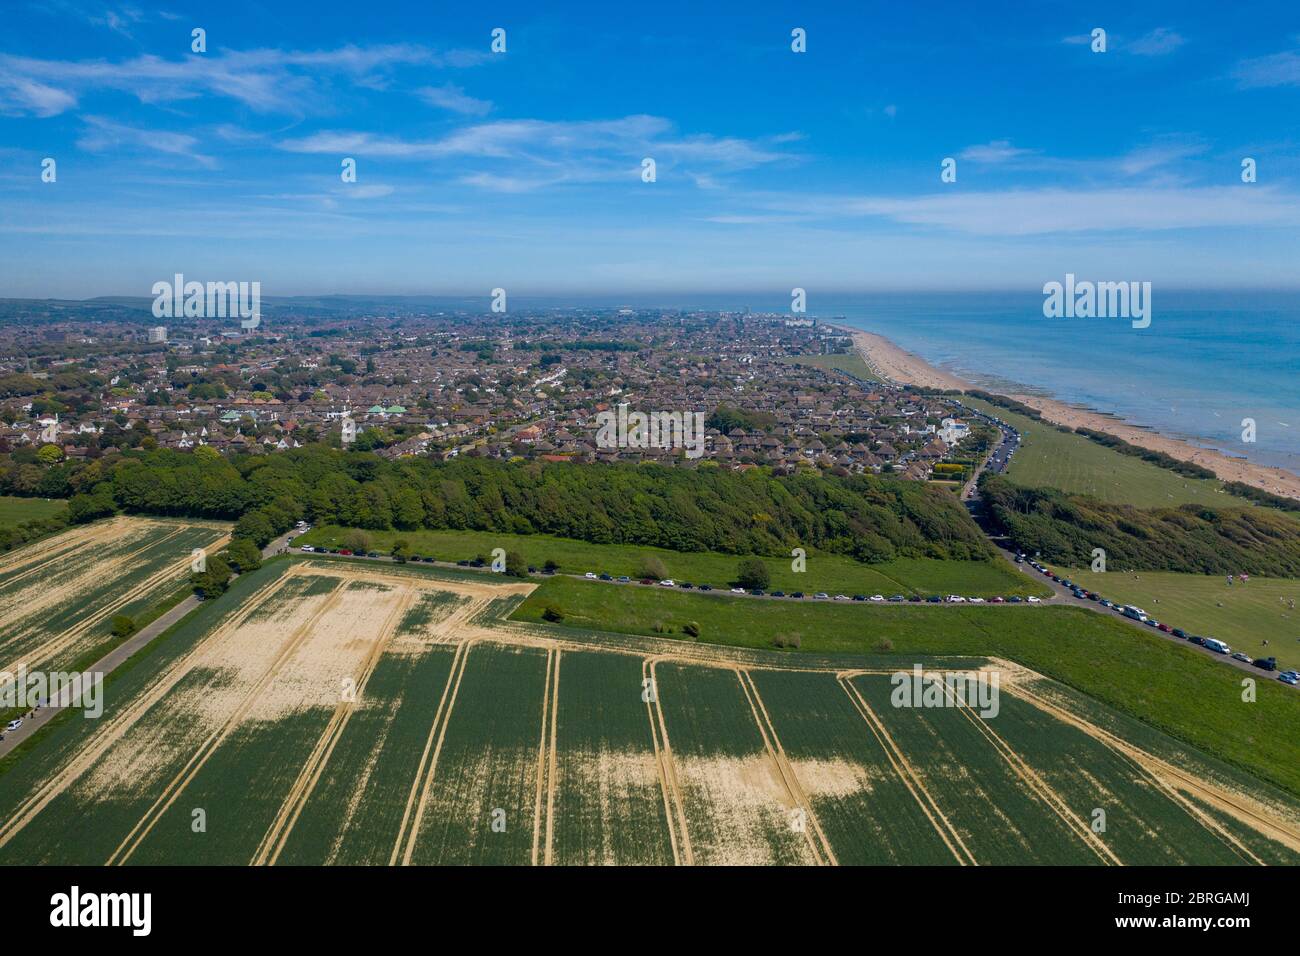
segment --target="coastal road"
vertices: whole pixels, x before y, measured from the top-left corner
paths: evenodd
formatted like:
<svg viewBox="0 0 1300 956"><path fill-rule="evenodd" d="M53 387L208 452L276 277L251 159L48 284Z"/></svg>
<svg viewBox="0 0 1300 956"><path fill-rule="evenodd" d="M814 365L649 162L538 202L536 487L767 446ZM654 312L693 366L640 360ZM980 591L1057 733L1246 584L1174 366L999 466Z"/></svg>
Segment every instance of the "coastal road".
<svg viewBox="0 0 1300 956"><path fill-rule="evenodd" d="M1002 430L1002 440L977 470L975 476L963 491L963 500L972 517L1003 558L1020 572L1051 588L1053 595L1045 604L1081 607L1092 612L1112 616L1128 625L1178 644L1245 672L1254 678L1277 682L1276 674L1216 652L1125 616L1114 608L1108 608L1088 599L1075 597L1072 591L1026 564L1015 562L1011 543L996 533L979 492L976 479L986 468L996 474L1003 472L1019 440L1013 430L981 413L970 410ZM1105 575L1122 572L1095 572L1084 590L1103 595ZM1284 685L1298 689L1300 685Z"/></svg>

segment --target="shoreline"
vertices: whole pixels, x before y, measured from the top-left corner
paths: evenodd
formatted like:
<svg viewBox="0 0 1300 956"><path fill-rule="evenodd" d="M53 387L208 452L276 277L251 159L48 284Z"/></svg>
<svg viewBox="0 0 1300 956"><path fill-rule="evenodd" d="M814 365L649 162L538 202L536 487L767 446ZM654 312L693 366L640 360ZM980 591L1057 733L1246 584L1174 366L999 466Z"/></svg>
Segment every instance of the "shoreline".
<svg viewBox="0 0 1300 956"><path fill-rule="evenodd" d="M1038 411L1046 421L1074 428L1083 427L1112 435L1130 443L1208 468L1223 482L1238 481L1272 493L1300 499L1300 476L1284 469L1255 463L1171 437L1102 412L1077 407L1055 399L1020 393L1011 393L1006 396ZM922 358L903 349L881 335L842 326L834 326L851 336L856 350L865 363L885 382L917 385L922 387L968 391L979 387L933 366Z"/></svg>

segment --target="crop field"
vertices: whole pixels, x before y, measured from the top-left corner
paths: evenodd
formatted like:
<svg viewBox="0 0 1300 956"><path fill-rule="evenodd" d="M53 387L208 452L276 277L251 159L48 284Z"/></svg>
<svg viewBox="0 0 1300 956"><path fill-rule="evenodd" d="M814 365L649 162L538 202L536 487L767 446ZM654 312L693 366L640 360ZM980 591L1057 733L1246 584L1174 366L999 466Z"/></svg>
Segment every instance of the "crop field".
<svg viewBox="0 0 1300 956"><path fill-rule="evenodd" d="M1021 431L1022 440L1006 471L1008 478L1028 487L1054 487L1070 493L1086 494L1107 502L1150 508L1192 503L1225 506L1244 506L1247 502L1221 491L1222 483L1216 480L1185 477L1167 469L1103 446L1082 435L1062 433L1050 423L1034 420L1003 408L972 398L964 398L966 404L1001 418Z"/></svg>
<svg viewBox="0 0 1300 956"><path fill-rule="evenodd" d="M680 864L1243 864L1300 862L1300 801L1014 662L990 656L784 653L597 632L508 620L533 584L427 568L296 557L271 561L183 620L109 682L100 720L65 712L25 749L0 760L0 864ZM922 707L895 700L893 675L916 665L926 687L950 669L998 676L999 706L991 712L943 691Z"/></svg>
<svg viewBox="0 0 1300 956"><path fill-rule="evenodd" d="M414 552L446 561L489 559L494 547L519 552L527 563L541 569L549 559L557 563L562 573L581 574L592 572L640 578L643 559L652 557L661 562L669 578L727 588L736 576L740 556L709 552L688 553L629 545L598 544L546 535L512 535L477 531L365 531L375 549L387 554L396 540L406 540ZM965 596L1043 596L1052 593L1039 582L1014 572L1005 562L899 558L877 564L865 564L844 556L814 553L807 555L806 571L793 572L791 558L762 557L771 577L770 588L790 591L894 595L959 593ZM350 529L323 525L302 536L296 543L339 548Z"/></svg>
<svg viewBox="0 0 1300 956"><path fill-rule="evenodd" d="M1087 569L1062 572L1117 603L1137 605L1161 622L1197 635L1219 638L1234 648L1255 656L1275 656L1284 668L1300 664L1300 579L1251 577L1247 583L1227 585L1224 576L1151 571L1090 573Z"/></svg>
<svg viewBox="0 0 1300 956"><path fill-rule="evenodd" d="M32 520L50 517L66 509L66 502L60 499L50 499L0 496L0 528L8 527Z"/></svg>
<svg viewBox="0 0 1300 956"><path fill-rule="evenodd" d="M112 638L110 620L117 614L133 615L150 606L163 588L176 586L189 572L193 548L215 550L228 538L227 529L214 524L123 517L71 529L0 558L0 618L4 623L0 638L0 670L14 673L18 667L60 669L93 663L85 658Z"/></svg>

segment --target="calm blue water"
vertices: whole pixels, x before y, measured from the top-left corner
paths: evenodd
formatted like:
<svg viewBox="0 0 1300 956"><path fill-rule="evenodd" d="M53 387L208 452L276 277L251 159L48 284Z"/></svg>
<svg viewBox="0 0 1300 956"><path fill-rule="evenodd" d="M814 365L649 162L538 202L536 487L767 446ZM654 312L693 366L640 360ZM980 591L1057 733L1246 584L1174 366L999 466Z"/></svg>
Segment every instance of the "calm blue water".
<svg viewBox="0 0 1300 956"><path fill-rule="evenodd" d="M1300 472L1300 296L1293 292L1167 292L1154 288L1151 327L1135 331L1127 319L1043 318L1041 293L925 293L821 295L809 289L808 314L882 334L935 365L985 387L1042 394L1116 414L1134 423L1254 461ZM755 311L789 311L789 297L741 294L673 297L643 304L713 309L749 307ZM1243 444L1241 421L1250 416L1257 424L1257 443Z"/></svg>

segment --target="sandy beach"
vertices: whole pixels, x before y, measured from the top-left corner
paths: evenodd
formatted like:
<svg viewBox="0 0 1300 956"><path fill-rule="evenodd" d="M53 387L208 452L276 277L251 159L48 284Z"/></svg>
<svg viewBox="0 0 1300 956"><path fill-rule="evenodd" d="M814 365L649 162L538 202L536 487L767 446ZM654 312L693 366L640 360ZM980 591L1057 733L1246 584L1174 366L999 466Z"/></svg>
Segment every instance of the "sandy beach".
<svg viewBox="0 0 1300 956"><path fill-rule="evenodd" d="M1221 480L1242 482L1273 493L1300 499L1300 476L1286 470L1256 464L1163 435L1096 411L1072 406L1056 400L1032 395L1012 394L1008 396L1039 411L1045 420L1074 428L1083 427L1111 434L1135 445L1162 452L1213 470ZM915 384L924 387L967 390L977 386L932 366L920 357L906 351L879 335L845 328L850 332L856 347L865 362L883 379L897 383Z"/></svg>

